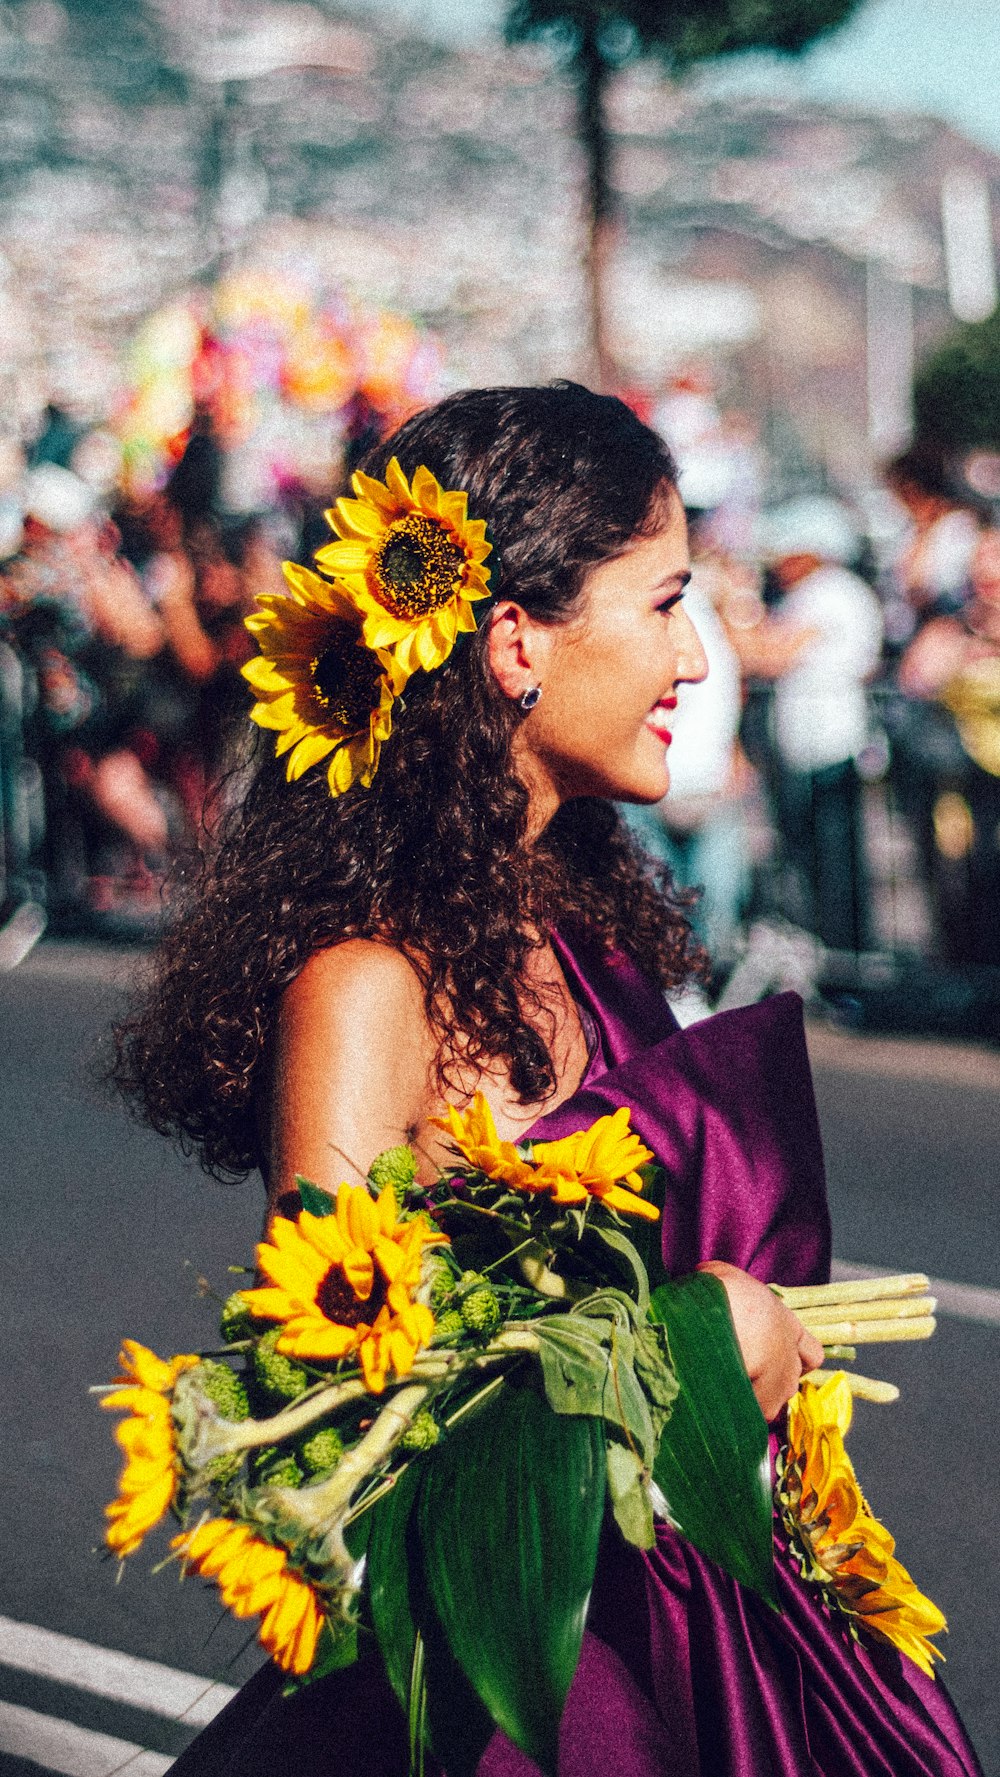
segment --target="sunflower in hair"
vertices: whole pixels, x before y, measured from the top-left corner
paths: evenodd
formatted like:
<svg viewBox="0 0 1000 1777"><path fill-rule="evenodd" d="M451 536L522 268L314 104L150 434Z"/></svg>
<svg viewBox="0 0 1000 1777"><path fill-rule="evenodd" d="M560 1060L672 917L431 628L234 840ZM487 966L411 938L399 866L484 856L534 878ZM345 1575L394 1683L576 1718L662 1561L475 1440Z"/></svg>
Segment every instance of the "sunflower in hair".
<svg viewBox="0 0 1000 1777"><path fill-rule="evenodd" d="M258 698L250 714L254 723L278 733L276 754L287 755L287 780L294 781L319 762L329 759L327 774L331 795L339 795L357 781L367 788L378 766L380 748L391 732L393 702L407 676L387 650L366 645L359 611L345 594L309 570L292 563L283 564L289 593L260 595L256 610L245 620L261 651L241 669Z"/></svg>
<svg viewBox="0 0 1000 1777"><path fill-rule="evenodd" d="M444 490L429 469L420 465L409 482L395 456L389 463L384 483L357 471L352 479L355 499L341 498L326 516L338 539L315 552L317 565L342 585L361 611L368 646L390 651L408 676L418 668L431 671L447 659L459 633L475 631L474 603L489 597L489 570L484 564L491 551L484 521L468 518L466 493Z"/></svg>

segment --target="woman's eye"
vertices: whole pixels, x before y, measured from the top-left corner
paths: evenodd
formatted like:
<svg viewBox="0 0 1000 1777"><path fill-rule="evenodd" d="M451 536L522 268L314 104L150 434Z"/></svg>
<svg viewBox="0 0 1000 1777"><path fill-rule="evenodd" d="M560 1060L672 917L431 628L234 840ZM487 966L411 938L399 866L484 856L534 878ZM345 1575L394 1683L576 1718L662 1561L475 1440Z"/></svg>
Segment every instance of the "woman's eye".
<svg viewBox="0 0 1000 1777"><path fill-rule="evenodd" d="M683 592L678 592L661 602L656 608L661 614L668 614L674 610L681 602L683 598Z"/></svg>

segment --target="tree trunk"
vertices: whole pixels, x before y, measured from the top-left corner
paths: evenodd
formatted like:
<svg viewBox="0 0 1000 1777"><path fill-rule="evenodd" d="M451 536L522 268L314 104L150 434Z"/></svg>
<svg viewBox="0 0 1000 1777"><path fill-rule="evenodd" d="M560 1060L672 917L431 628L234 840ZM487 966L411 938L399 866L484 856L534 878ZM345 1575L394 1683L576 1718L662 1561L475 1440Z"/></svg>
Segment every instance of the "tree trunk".
<svg viewBox="0 0 1000 1777"><path fill-rule="evenodd" d="M607 305L607 276L614 244L614 204L609 179L610 143L605 114L605 99L609 68L600 46L598 29L591 20L583 26L575 58L578 118L578 130L586 161L586 242L584 264L588 312L588 345L589 378L599 391L611 392L619 381L610 341Z"/></svg>

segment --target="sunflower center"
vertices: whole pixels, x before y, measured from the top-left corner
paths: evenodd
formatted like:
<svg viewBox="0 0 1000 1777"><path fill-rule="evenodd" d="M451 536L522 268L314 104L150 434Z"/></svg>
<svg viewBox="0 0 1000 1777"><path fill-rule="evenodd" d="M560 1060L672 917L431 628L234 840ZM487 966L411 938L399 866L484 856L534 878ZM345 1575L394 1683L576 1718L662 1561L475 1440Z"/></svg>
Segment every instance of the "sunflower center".
<svg viewBox="0 0 1000 1777"><path fill-rule="evenodd" d="M391 523L374 554L372 564L373 592L378 601L397 618L410 619L424 616L445 604L454 596L465 562L464 554L441 524L418 513L411 513Z"/></svg>
<svg viewBox="0 0 1000 1777"><path fill-rule="evenodd" d="M367 728L370 716L379 705L381 688L381 670L375 655L357 645L357 632L351 624L341 619L331 618L325 646L308 664L314 696L329 724L349 734Z"/></svg>
<svg viewBox="0 0 1000 1777"><path fill-rule="evenodd" d="M360 1300L349 1283L341 1266L335 1264L328 1270L319 1287L316 1297L317 1304L326 1318L342 1326L355 1327L362 1321L371 1325L387 1301L388 1286L377 1266L370 1296L366 1301Z"/></svg>

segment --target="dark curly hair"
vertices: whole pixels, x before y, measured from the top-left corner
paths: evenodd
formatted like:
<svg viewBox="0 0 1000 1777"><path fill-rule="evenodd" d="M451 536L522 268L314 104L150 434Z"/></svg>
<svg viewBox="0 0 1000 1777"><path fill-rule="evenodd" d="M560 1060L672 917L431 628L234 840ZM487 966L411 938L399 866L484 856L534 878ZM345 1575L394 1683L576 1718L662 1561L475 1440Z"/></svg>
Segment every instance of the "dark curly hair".
<svg viewBox="0 0 1000 1777"><path fill-rule="evenodd" d="M526 846L528 794L511 767L511 744L521 715L492 677L483 622L438 669L411 679L400 719L371 786L333 798L319 769L289 785L270 736L254 732L209 846L175 891L178 908L158 955L146 1000L117 1031L116 1081L145 1120L198 1152L204 1167L219 1177L241 1176L258 1163L261 1084L280 997L312 952L351 937L377 938L400 948L421 976L428 1018L439 1037L439 1081L446 1088L457 1036L466 1062L503 1061L523 1102L542 1100L556 1088L553 1063L524 974L529 953L553 925L610 948L624 947L665 987L680 985L700 963L685 911L690 899L651 871L610 804L593 798L566 803L534 846ZM486 519L493 546L491 589L553 624L573 613L586 571L658 528L677 482L674 464L663 443L622 402L563 384L462 392L415 416L365 461L367 472L382 477L393 454L409 476L423 462L447 488L467 490L471 514Z"/></svg>

